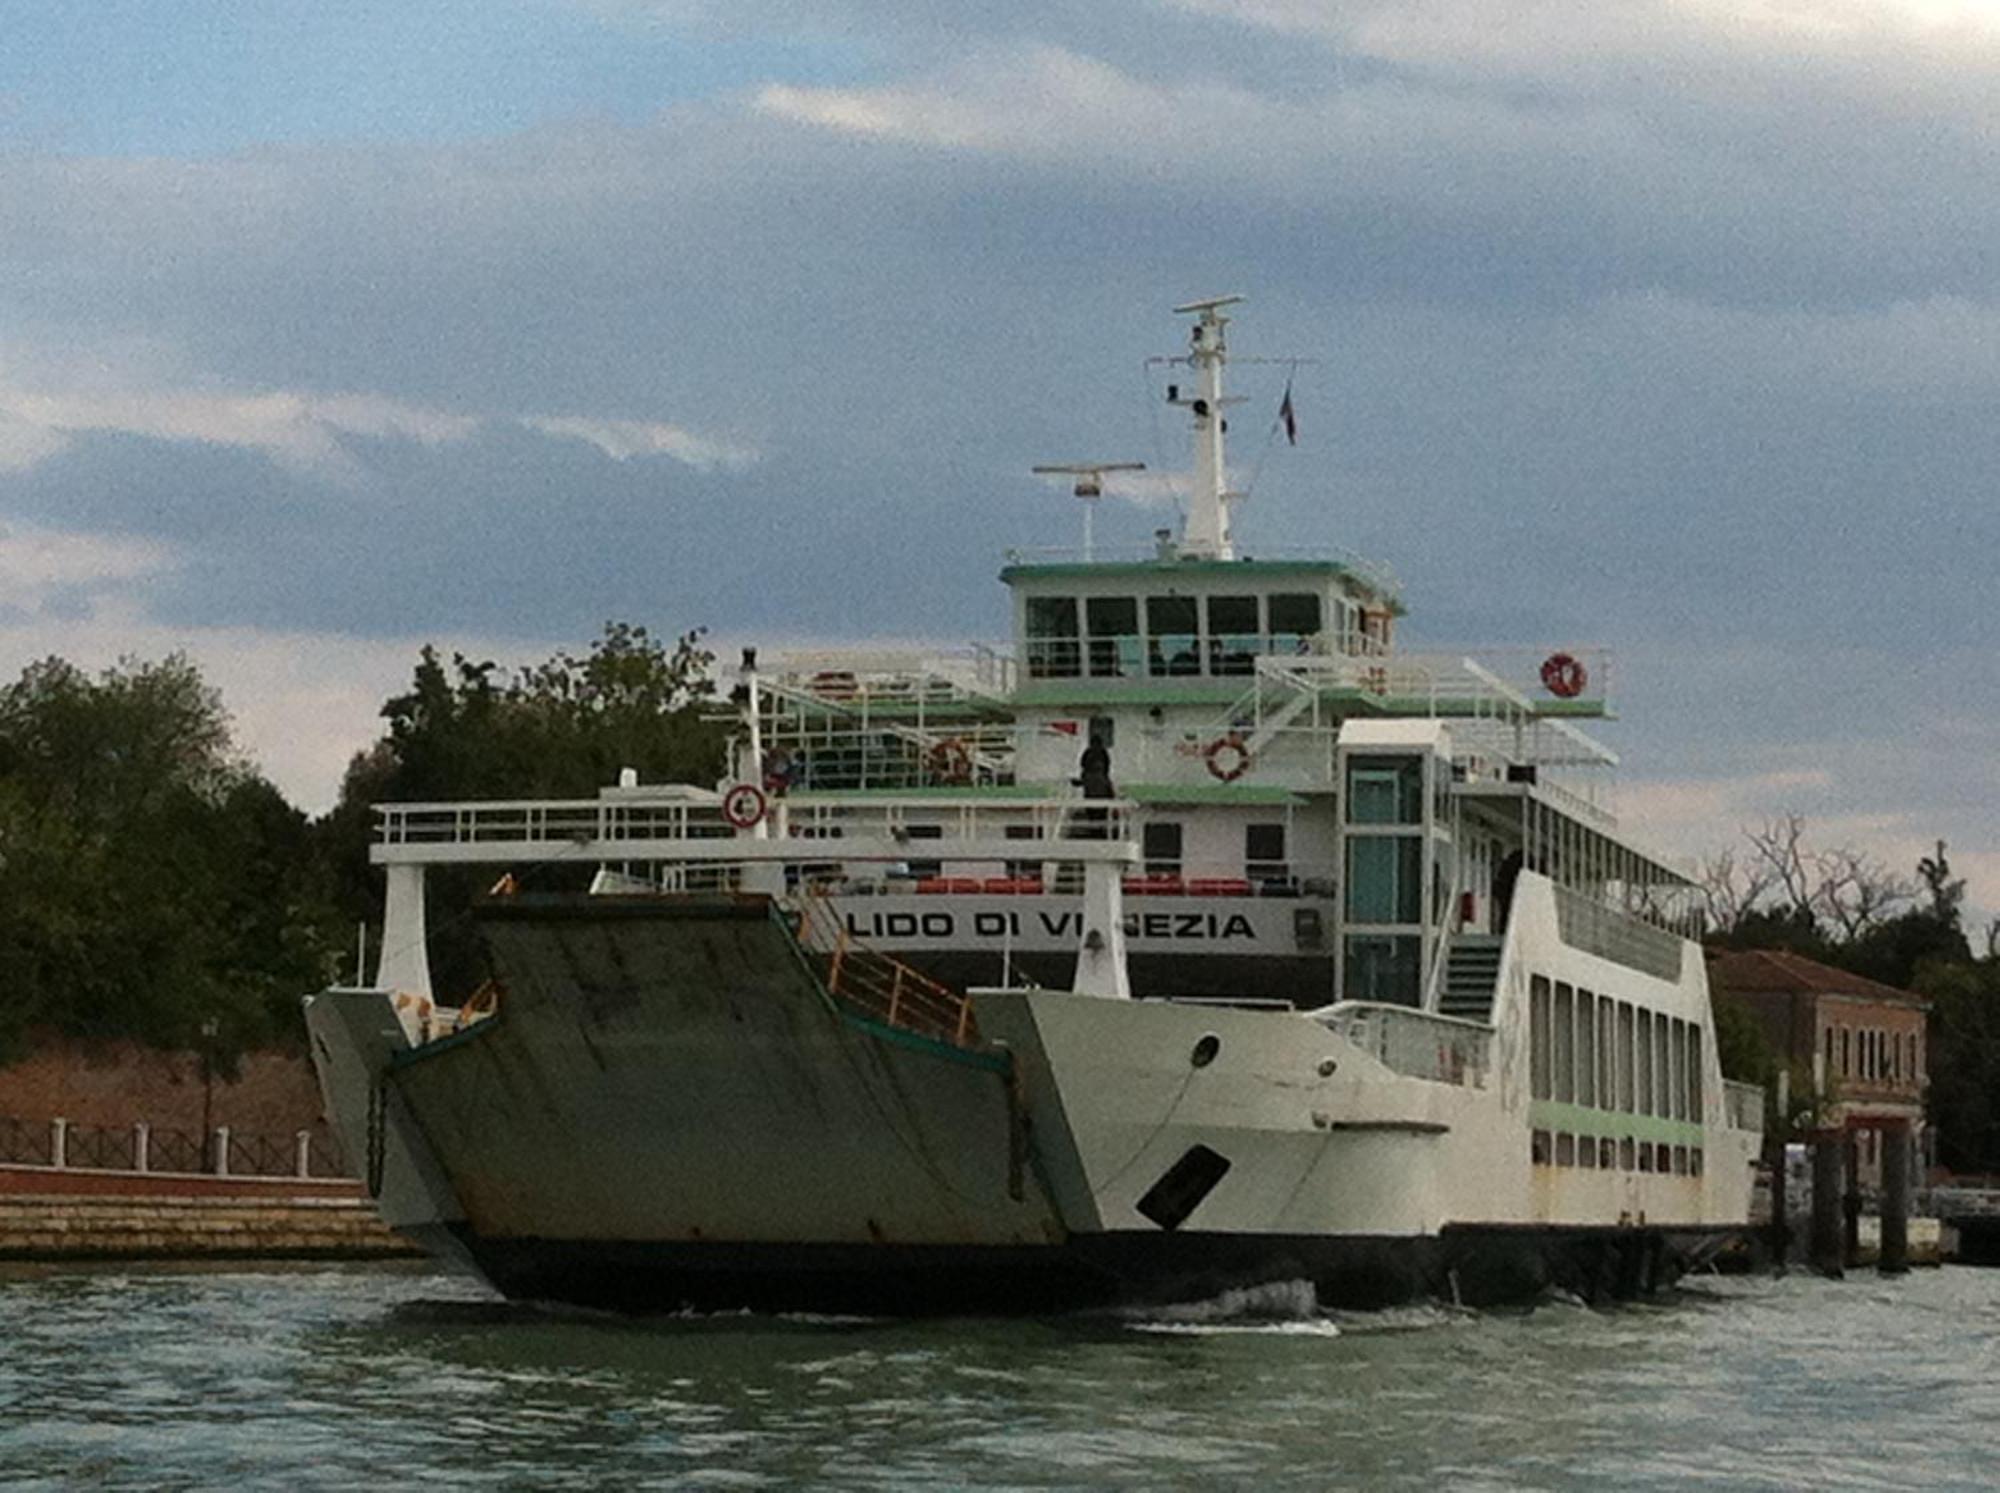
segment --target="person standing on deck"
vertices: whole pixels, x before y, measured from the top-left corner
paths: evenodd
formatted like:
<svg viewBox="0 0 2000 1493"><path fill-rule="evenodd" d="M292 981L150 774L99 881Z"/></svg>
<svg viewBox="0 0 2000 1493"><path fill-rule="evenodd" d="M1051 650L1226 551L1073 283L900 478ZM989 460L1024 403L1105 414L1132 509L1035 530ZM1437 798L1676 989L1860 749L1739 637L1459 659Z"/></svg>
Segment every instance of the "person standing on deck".
<svg viewBox="0 0 2000 1493"><path fill-rule="evenodd" d="M1078 782L1086 800L1113 799L1117 794L1111 776L1109 749L1101 735L1094 735L1080 757ZM1086 808L1080 815L1082 826L1078 837L1089 838L1105 838L1106 812L1101 808Z"/></svg>

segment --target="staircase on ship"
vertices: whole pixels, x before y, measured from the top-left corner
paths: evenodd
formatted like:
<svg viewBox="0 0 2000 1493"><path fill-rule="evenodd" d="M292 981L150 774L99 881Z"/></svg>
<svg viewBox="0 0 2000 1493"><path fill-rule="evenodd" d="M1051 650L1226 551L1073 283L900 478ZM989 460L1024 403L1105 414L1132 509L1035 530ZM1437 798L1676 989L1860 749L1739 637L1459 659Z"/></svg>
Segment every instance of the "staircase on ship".
<svg viewBox="0 0 2000 1493"><path fill-rule="evenodd" d="M1439 1003L1439 1014L1490 1024L1502 952L1502 937L1495 935L1461 934L1451 940Z"/></svg>

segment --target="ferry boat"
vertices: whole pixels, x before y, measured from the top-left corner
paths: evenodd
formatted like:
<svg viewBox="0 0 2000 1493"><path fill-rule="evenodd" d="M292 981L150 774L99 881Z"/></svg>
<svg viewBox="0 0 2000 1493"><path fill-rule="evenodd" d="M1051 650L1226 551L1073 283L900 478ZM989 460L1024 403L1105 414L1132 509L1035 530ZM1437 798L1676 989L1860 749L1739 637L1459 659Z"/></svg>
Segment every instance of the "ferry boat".
<svg viewBox="0 0 2000 1493"><path fill-rule="evenodd" d="M1025 1311L1190 1299L1302 1280L1327 1304L1375 1304L1428 1295L1478 1303L1560 1287L1594 1299L1649 1290L1705 1259L1746 1224L1762 1095L1720 1077L1692 882L1621 829L1606 796L1615 756L1576 723L1607 714L1603 652L1571 646L1514 656L1401 649L1399 589L1388 570L1340 552L1239 553L1225 457L1229 296L1185 304L1191 345L1167 364L1167 397L1192 419L1195 461L1186 522L1137 556L1096 550L1008 557L1014 642L951 656L817 654L743 665L731 779L713 788L623 782L586 801L380 806L375 858L388 878L383 943L374 984L309 996L306 1015L327 1111L390 1223L516 1296L631 1309L754 1308L896 1312ZM497 978L458 1008L435 1003L426 960L424 873L434 866L489 865L501 881L474 909ZM596 868L590 894L519 894L508 871L554 861ZM1087 504L1122 463L1065 465Z"/></svg>

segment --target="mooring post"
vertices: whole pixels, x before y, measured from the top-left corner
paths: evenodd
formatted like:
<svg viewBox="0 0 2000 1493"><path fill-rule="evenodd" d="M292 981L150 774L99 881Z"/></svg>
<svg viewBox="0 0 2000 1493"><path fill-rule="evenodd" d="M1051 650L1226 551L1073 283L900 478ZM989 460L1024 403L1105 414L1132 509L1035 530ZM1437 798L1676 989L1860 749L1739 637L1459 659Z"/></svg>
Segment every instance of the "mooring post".
<svg viewBox="0 0 2000 1493"><path fill-rule="evenodd" d="M1906 1121L1885 1123L1880 1132L1883 1165L1878 1268L1882 1274L1902 1274L1908 1271L1908 1219L1910 1203L1911 1157L1911 1131Z"/></svg>
<svg viewBox="0 0 2000 1493"><path fill-rule="evenodd" d="M1825 1276L1838 1279L1844 1275L1842 1212L1845 1173L1842 1134L1838 1131L1820 1130L1815 1133L1811 1144L1813 1189L1810 1240L1810 1261L1813 1269Z"/></svg>
<svg viewBox="0 0 2000 1493"><path fill-rule="evenodd" d="M1860 1264L1860 1220L1863 1204L1860 1181L1859 1131L1848 1130L1843 1135L1842 1156L1845 1178L1842 1215L1843 1224L1842 1241L1844 1267L1852 1268Z"/></svg>

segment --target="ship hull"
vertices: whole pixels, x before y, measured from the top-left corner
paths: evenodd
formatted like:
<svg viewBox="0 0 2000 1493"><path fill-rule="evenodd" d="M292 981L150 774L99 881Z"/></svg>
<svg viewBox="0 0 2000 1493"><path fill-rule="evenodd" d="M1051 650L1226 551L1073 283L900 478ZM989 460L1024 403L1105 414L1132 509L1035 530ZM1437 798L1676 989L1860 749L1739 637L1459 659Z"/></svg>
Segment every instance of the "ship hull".
<svg viewBox="0 0 2000 1493"><path fill-rule="evenodd" d="M1321 1305L1365 1307L1429 1298L1487 1305L1560 1289L1594 1301L1646 1292L1704 1261L1734 1230L1708 1224L1695 1178L1597 1179L1604 1194L1568 1217L1550 1217L1528 1162L1522 1096L1467 1071L1427 1082L1398 1075L1371 1048L1309 1015L1108 999L1051 991L976 991L977 1041L967 1045L873 1020L839 1000L772 905L590 897L510 900L483 911L483 931L506 989L500 1014L453 1036L396 1049L382 992L327 992L307 1008L328 1105L391 1225L515 1297L637 1312L738 1309L920 1315L1148 1307L1303 1281Z"/></svg>
<svg viewBox="0 0 2000 1493"><path fill-rule="evenodd" d="M1014 1247L711 1243L480 1238L461 1228L447 1242L506 1296L633 1313L756 1311L906 1316L1055 1314L1074 1311L1163 1307L1300 1284L1310 1287L1309 1306L1364 1310L1435 1299L1476 1307L1532 1300L1554 1290L1596 1303L1636 1297L1664 1288L1713 1257L1734 1233L1729 1230L1572 1229L1463 1227L1425 1238L1343 1237L1203 1233L1078 1235L1060 1245ZM1273 1304L1289 1311L1300 1303L1295 1292L1282 1289Z"/></svg>

